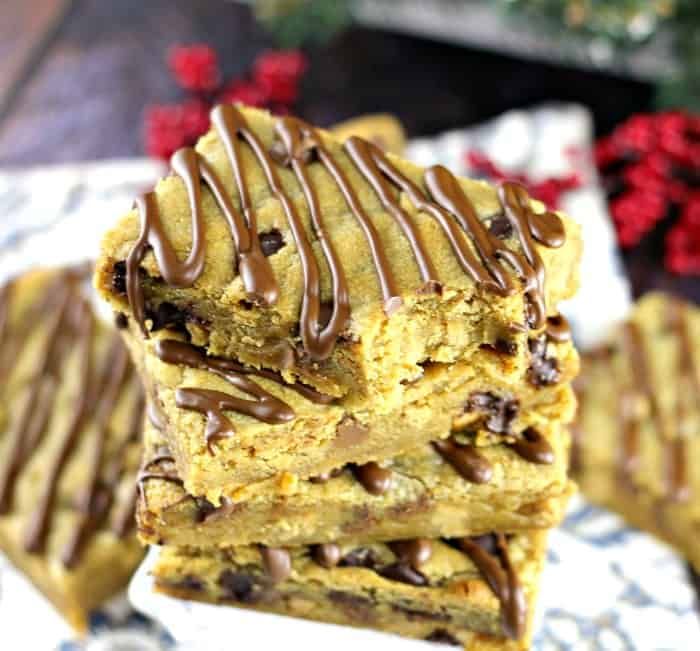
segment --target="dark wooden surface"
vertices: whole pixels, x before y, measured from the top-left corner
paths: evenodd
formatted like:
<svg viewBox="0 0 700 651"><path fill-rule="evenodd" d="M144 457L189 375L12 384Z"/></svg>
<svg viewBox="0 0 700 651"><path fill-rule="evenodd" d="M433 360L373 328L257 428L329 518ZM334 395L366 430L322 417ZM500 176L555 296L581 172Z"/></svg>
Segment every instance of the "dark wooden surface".
<svg viewBox="0 0 700 651"><path fill-rule="evenodd" d="M0 79L19 79L19 83L0 80L0 166L51 163L142 154L141 127L143 109L148 103L172 101L180 95L167 73L164 60L169 45L201 41L214 45L221 57L227 76L245 73L257 52L272 45L267 35L256 25L247 8L225 0L2 0L0 15ZM311 64L297 112L323 126L358 113L385 110L398 114L412 135L425 135L486 119L508 109L553 99L582 102L591 108L598 133L603 133L630 114L651 108L652 89L644 84L602 74L531 62L405 36L354 27L325 47L310 52ZM654 237L625 259L637 294L650 287L668 288L700 301L700 283L695 279L679 279L662 272L659 237ZM62 4L70 4L70 10L63 16Z"/></svg>

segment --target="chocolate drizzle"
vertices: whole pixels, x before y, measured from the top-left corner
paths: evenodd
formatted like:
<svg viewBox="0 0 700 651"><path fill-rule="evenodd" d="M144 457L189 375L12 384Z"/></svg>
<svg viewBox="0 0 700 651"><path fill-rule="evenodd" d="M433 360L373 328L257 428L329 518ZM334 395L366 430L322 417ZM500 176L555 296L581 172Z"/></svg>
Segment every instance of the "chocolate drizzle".
<svg viewBox="0 0 700 651"><path fill-rule="evenodd" d="M554 453L550 444L534 427L528 427L509 445L517 454L526 460L536 464L551 465L554 461Z"/></svg>
<svg viewBox="0 0 700 651"><path fill-rule="evenodd" d="M666 298L663 306L666 329L675 337L677 348L677 380L674 384L675 396L675 431L671 431L662 415L652 378L645 337L642 328L632 320L622 324L620 335L620 347L628 366L628 381L618 389L617 410L620 432L620 449L618 454L617 473L623 487L634 489L635 475L640 466L642 449L641 432L642 420L645 416L640 403L644 400L649 406L649 416L661 448L662 465L661 470L664 493L656 505L663 520L662 508L666 502L683 501L690 496L690 484L687 452L687 436L683 429L687 419L688 404L696 404L700 391L700 382L688 325L688 306L680 300L675 298ZM611 349L607 347L591 353L589 357L610 363ZM577 396L581 404L586 397L586 382L578 382L576 386Z"/></svg>
<svg viewBox="0 0 700 651"><path fill-rule="evenodd" d="M114 505L115 492L124 474L128 450L140 433L140 427L129 429L115 452L106 458L107 431L116 406L129 391L138 398L140 387L128 359L128 353L115 333L103 360L97 360L93 334L96 326L89 301L82 295L81 285L86 277L86 268L76 267L58 271L47 285L45 292L31 305L14 332L10 332L8 312L13 287L6 286L0 295L0 340L2 344L2 370L5 377L11 370L8 348L13 349L13 361L19 358L23 348L39 323L44 327L25 393L9 430L10 442L0 468L0 514L12 512L16 486L22 472L46 437L60 386L66 386L63 376L69 355L76 354L78 358L77 385L72 393L74 404L63 430L58 432L58 443L49 460L36 503L29 513L24 536L24 548L31 553L42 553L50 536L55 515L59 484L76 449L83 446L83 438L89 433L90 454L87 463L87 480L82 492L76 496L77 520L60 557L65 567L72 568L79 562L84 548L92 535L102 529L111 511L114 521L112 529L116 535L125 535L130 527L126 513L133 514L133 504Z"/></svg>
<svg viewBox="0 0 700 651"><path fill-rule="evenodd" d="M694 357L692 341L688 326L687 306L678 299L672 299L668 316L670 326L678 339L679 349L679 363L678 372L680 381L677 388L676 421L681 429L687 420L688 410L687 393L691 394L693 403L697 405L700 400L700 381ZM687 438L682 429L676 433L675 437L666 440L666 447L664 457L665 470L664 474L666 494L669 499L680 502L689 498L690 490L687 462Z"/></svg>
<svg viewBox="0 0 700 651"><path fill-rule="evenodd" d="M205 246L201 182L207 185L227 221L238 260L238 272L251 303L264 306L276 303L279 291L270 263L260 244L256 215L250 196L241 149L245 142L261 168L271 194L280 202L299 255L303 277L303 291L299 325L304 350L314 360L324 360L332 354L335 343L350 320L350 300L343 266L324 228L322 210L308 166L313 160L321 164L335 183L368 243L387 315L396 311L402 304L400 292L378 232L345 171L315 129L297 118L281 117L275 123L277 140L268 153L240 110L230 104L214 107L211 119L228 159L242 209L240 215L224 184L207 160L192 148L180 149L171 159L172 170L183 182L190 202L192 245L186 260L180 261L161 224L156 194L149 193L136 200L142 230L126 261L126 289L130 307L145 336L148 336L139 267L148 251L152 250L164 280L173 287L192 287L204 270ZM440 291L441 286L433 260L414 220L401 206L400 193L405 193L416 209L429 215L438 222L462 268L481 288L503 295L514 293L515 286L503 263L509 265L524 282L529 309L528 324L537 330L544 325L544 267L535 246L536 241L550 248L563 245L564 227L558 216L550 212L536 213L523 186L506 182L499 191L506 217L519 240L523 253L517 253L490 231L480 219L456 178L442 166L431 167L423 177L431 198L396 168L378 146L353 136L345 142L344 151L406 237L422 278L422 291ZM333 299L330 320L321 322L319 266L296 207L281 182L275 163L291 168L309 208L312 230L320 245L331 276Z"/></svg>
<svg viewBox="0 0 700 651"><path fill-rule="evenodd" d="M170 364L179 364L207 370L225 379L240 391L253 397L253 400L245 400L220 391L190 388L179 388L176 392L176 403L178 407L194 410L203 414L207 417L206 438L208 449L213 453L213 444L221 439L233 436L235 432L233 425L223 412L227 410L251 416L269 424L279 424L288 422L294 418L294 413L291 407L245 376L252 375L265 378L297 392L309 400L321 404L329 404L333 399L301 383L286 384L280 375L269 370L248 368L234 361L208 356L201 350L188 343L172 340L159 340L155 346L155 353L161 361Z"/></svg>
<svg viewBox="0 0 700 651"><path fill-rule="evenodd" d="M369 462L362 465L351 465L352 473L368 493L375 495L382 495L392 488L393 482L392 473L390 469L383 468L375 462Z"/></svg>
<svg viewBox="0 0 700 651"><path fill-rule="evenodd" d="M452 436L445 440L435 441L431 444L437 453L460 474L466 480L477 484L488 483L493 475L493 469L489 461L483 456L478 451L473 445L460 443Z"/></svg>
<svg viewBox="0 0 700 651"><path fill-rule="evenodd" d="M500 533L495 533L473 538L463 538L455 540L454 544L466 553L470 558L501 603L503 629L506 636L515 639L521 638L525 630L527 607L524 595L519 580L510 560L507 542L505 535Z"/></svg>

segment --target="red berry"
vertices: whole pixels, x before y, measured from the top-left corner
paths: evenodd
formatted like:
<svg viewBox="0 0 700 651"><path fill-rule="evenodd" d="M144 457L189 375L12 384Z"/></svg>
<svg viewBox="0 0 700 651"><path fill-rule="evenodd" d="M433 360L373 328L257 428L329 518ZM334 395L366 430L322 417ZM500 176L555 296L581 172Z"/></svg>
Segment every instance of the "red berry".
<svg viewBox="0 0 700 651"><path fill-rule="evenodd" d="M635 189L628 192L612 201L610 206L611 212L616 228L620 245L626 248L636 245L643 236L650 231L659 220L665 216L667 209L666 201L659 195L645 190Z"/></svg>
<svg viewBox="0 0 700 651"><path fill-rule="evenodd" d="M253 79L258 86L262 88L272 102L289 105L294 103L297 99L299 81L307 66L307 59L299 50L282 50L280 51L266 51L259 55L253 64Z"/></svg>
<svg viewBox="0 0 700 651"><path fill-rule="evenodd" d="M242 80L235 80L228 85L222 92L219 97L219 101L227 103L240 103L257 107L264 107L267 103L269 98L265 90L257 84Z"/></svg>
<svg viewBox="0 0 700 651"><path fill-rule="evenodd" d="M619 160L622 154L617 144L612 137L601 138L595 145L594 154L597 167L601 170L616 161Z"/></svg>
<svg viewBox="0 0 700 651"><path fill-rule="evenodd" d="M665 265L668 270L674 273L686 275L700 275L700 223L691 224L682 219L671 229L666 238L665 247Z"/></svg>
<svg viewBox="0 0 700 651"><path fill-rule="evenodd" d="M152 105L146 109L144 125L144 144L146 152L151 156L162 159L168 160L173 153L182 147L193 145L200 136L207 131L209 124L209 114L208 107L201 101L191 100L181 104L163 105Z"/></svg>
<svg viewBox="0 0 700 651"><path fill-rule="evenodd" d="M654 127L653 115L639 114L630 118L613 132L612 138L616 145L622 152L627 153L643 154L651 151L654 147L656 143L656 135Z"/></svg>
<svg viewBox="0 0 700 651"><path fill-rule="evenodd" d="M211 47L203 44L198 45L182 46L173 48L170 52L168 58L168 64L171 71L176 80L184 89L199 92L212 92L219 86L221 78L217 54Z"/></svg>

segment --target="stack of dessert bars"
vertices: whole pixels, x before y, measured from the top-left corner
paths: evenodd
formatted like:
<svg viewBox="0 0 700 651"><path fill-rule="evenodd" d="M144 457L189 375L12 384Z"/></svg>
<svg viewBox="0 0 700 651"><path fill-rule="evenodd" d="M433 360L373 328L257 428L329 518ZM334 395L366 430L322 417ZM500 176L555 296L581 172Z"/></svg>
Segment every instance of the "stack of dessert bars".
<svg viewBox="0 0 700 651"><path fill-rule="evenodd" d="M581 244L577 225L531 200L522 186L510 183L497 187L456 177L441 165L424 169L383 151L376 143L353 136L342 141L297 119L224 104L211 112L212 127L195 148L178 151L172 158L172 172L105 236L96 272L96 286L113 308L148 395L144 458L139 481L138 525L142 541L162 547L153 572L156 589L179 597L380 630L473 648L520 649L528 646L535 595L545 555L546 531L560 521L571 489L566 475L569 441L566 425L575 411L571 383L579 365L566 321L557 313L558 303L575 293Z"/></svg>

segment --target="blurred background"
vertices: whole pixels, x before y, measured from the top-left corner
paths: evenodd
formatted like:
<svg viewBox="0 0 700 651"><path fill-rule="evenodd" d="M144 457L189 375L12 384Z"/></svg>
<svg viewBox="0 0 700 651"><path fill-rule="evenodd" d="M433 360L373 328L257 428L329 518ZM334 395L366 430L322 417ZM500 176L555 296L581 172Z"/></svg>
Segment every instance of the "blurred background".
<svg viewBox="0 0 700 651"><path fill-rule="evenodd" d="M700 300L700 201L698 196L700 126L692 113L700 104L700 4L694 0L255 0L247 2L218 0L3 0L0 16L0 167L5 169L45 164L143 156L165 160L176 147L192 143L208 125L208 107L216 100L235 100L265 106L277 112L291 111L324 126L361 113L384 111L398 115L410 137L433 135L446 130L477 124L507 111L553 101L578 103L589 109L597 139L596 159L635 295L650 287L664 287ZM672 182L675 192L662 189Z"/></svg>

